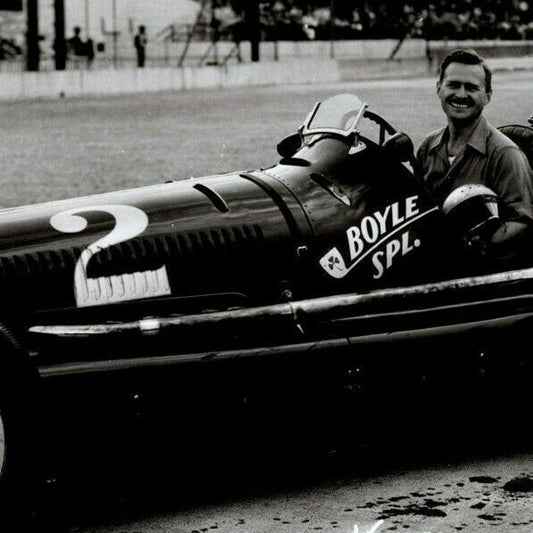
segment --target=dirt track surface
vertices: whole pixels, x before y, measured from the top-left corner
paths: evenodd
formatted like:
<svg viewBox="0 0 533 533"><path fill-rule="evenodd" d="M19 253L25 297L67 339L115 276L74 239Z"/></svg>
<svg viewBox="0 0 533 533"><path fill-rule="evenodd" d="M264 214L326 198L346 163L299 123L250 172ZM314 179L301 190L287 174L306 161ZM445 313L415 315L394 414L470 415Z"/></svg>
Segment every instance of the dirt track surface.
<svg viewBox="0 0 533 533"><path fill-rule="evenodd" d="M166 511L155 514L154 510L146 509L143 517L107 519L89 526L67 528L72 533L146 533L150 532L181 533L308 533L314 531L353 533L363 533L372 531L447 532L533 532L533 454L520 454L509 457L401 468L398 464L392 469L382 473L377 464L363 475L344 477L338 472L326 481L317 481L274 489L259 485L259 492L251 496L246 489L241 489L241 493L225 496L222 488L216 491L206 500L190 500L185 504L168 499Z"/></svg>
<svg viewBox="0 0 533 533"><path fill-rule="evenodd" d="M357 82L338 84L223 90L209 90L94 98L5 103L0 113L2 139L0 150L2 194L0 208L159 183L172 179L184 179L225 172L269 166L278 161L276 145L281 138L297 130L316 101L341 93L354 93L369 104L372 111L382 114L396 129L408 133L417 147L426 133L443 126L443 116L435 90L435 79ZM528 72L495 75L493 99L486 109L486 116L496 126L513 123L524 124L533 111L531 99L532 74Z"/></svg>
<svg viewBox="0 0 533 533"><path fill-rule="evenodd" d="M187 93L6 104L1 114L3 207L157 183L165 180L183 178L271 164L276 159L275 144L283 136L296 130L315 101L340 92L355 92L399 129L409 133L417 145L425 133L444 124L434 89L434 80L406 80L395 82L366 82L337 85ZM165 505L148 503L141 493L139 509L127 491L110 505L112 511L89 513L90 518L69 520L65 530L75 533L131 533L166 532L268 533L330 531L346 533L375 531L452 532L533 532L533 453L484 459L474 454L471 459L451 464L438 457L426 465L412 466L412 461L385 471L378 464L365 468L364 473L338 471L313 481L262 485L226 494L222 483L206 497L183 498L183 491L174 497L172 490L165 492ZM531 97L532 73L497 74L494 97L486 113L493 124L524 123L533 110ZM50 530L58 533L59 524Z"/></svg>

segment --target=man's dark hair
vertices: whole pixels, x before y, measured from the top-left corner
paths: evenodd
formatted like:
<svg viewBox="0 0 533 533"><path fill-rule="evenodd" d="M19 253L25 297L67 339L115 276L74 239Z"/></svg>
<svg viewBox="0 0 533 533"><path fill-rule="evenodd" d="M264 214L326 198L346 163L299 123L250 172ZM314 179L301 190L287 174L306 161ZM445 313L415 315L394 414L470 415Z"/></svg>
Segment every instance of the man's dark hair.
<svg viewBox="0 0 533 533"><path fill-rule="evenodd" d="M443 60L439 68L439 83L441 83L444 78L446 68L453 62L469 65L481 65L485 74L485 89L488 94L492 91L492 74L483 57L482 57L473 50L469 49L458 49L449 53Z"/></svg>

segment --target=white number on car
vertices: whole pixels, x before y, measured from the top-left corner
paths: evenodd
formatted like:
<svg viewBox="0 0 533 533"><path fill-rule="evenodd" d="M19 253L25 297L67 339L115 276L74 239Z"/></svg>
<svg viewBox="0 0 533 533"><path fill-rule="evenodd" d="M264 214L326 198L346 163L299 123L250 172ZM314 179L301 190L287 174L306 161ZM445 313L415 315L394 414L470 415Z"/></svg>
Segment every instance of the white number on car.
<svg viewBox="0 0 533 533"><path fill-rule="evenodd" d="M76 264L74 272L74 288L77 307L98 305L171 294L166 268L164 264L160 269L93 278L87 278L87 265L93 255L111 246L131 239L141 234L146 228L148 224L148 218L145 212L136 207L123 205L101 205L88 207L71 209L57 214L51 217L50 223L55 230L65 233L79 233L86 229L88 222L81 214L89 212L100 211L111 214L115 220L115 227L105 236L91 244L83 250Z"/></svg>

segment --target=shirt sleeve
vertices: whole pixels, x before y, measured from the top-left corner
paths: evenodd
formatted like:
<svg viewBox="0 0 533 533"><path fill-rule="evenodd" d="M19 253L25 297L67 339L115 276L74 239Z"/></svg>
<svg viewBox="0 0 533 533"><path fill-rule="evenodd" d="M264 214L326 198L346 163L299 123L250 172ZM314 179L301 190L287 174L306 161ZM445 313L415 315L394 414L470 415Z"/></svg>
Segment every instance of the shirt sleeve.
<svg viewBox="0 0 533 533"><path fill-rule="evenodd" d="M500 151L495 160L492 177L492 186L500 199L500 216L505 221L520 221L533 226L533 174L526 157L518 147L508 146Z"/></svg>

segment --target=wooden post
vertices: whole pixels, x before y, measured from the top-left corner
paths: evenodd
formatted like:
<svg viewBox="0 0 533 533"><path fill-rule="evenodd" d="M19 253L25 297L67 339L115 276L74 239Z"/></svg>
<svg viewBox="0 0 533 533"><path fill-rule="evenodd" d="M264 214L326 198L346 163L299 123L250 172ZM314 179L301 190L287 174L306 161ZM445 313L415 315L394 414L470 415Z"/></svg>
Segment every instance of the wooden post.
<svg viewBox="0 0 533 533"><path fill-rule="evenodd" d="M248 6L248 11L247 15L251 48L251 60L257 63L260 59L260 37L259 4L259 0L250 0Z"/></svg>
<svg viewBox="0 0 533 533"><path fill-rule="evenodd" d="M330 55L331 59L334 59L335 55L335 51L334 47L335 41L335 26L334 22L335 14L335 1L331 0L330 7Z"/></svg>
<svg viewBox="0 0 533 533"><path fill-rule="evenodd" d="M54 45L55 53L55 66L56 70L65 70L66 66L66 59L67 55L65 35L65 21L64 0L54 0L55 28L55 41Z"/></svg>
<svg viewBox="0 0 533 533"><path fill-rule="evenodd" d="M26 63L26 67L28 71L39 71L39 60L40 53L38 39L39 41L38 18L38 4L37 0L28 0L27 5L27 23L26 42L27 46Z"/></svg>

